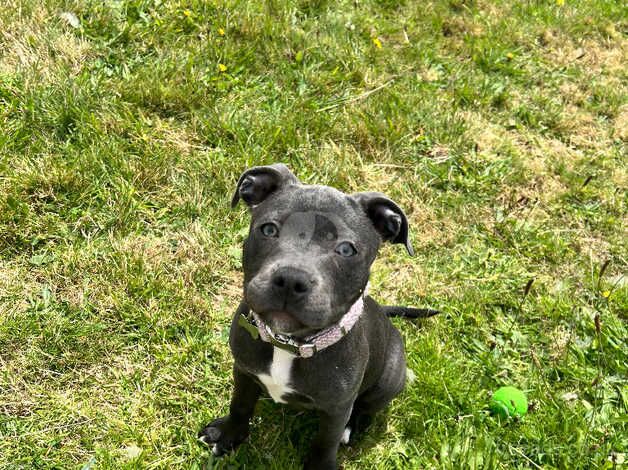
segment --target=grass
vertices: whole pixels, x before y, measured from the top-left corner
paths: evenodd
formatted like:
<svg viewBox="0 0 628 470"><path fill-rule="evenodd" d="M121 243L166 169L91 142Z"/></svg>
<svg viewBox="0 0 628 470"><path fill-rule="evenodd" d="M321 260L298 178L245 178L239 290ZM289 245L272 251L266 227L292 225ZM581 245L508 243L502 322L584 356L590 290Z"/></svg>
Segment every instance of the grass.
<svg viewBox="0 0 628 470"><path fill-rule="evenodd" d="M216 462L195 440L197 429L226 410L231 388L227 327L241 293L240 248L249 220L243 207L231 212L228 203L238 175L247 166L283 160L306 182L334 185L345 191L377 190L387 193L408 211L416 257L409 259L398 246L384 248L372 271L372 294L380 301L437 307L445 313L421 324L395 320L405 339L409 363L418 377L358 445L341 451L342 468L568 468L607 469L619 467L627 451L628 372L626 255L627 15L621 3L612 0L507 2L503 0L395 1L147 1L3 0L0 21L0 468L299 468L316 421L266 401L260 404L250 441L228 458ZM500 423L486 413L489 392L506 383L525 389L534 407L521 422ZM75 29L61 13L73 12L81 23Z"/></svg>

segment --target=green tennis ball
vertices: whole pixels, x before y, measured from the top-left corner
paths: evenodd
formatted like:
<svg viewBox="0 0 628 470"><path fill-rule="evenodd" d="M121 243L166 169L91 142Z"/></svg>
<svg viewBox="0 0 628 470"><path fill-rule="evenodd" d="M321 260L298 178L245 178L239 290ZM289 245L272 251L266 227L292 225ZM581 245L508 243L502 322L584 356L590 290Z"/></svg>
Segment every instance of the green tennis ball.
<svg viewBox="0 0 628 470"><path fill-rule="evenodd" d="M489 406L492 413L497 415L502 418L515 417L522 417L527 413L528 407L527 399L524 393L515 387L507 386L500 388L492 395Z"/></svg>

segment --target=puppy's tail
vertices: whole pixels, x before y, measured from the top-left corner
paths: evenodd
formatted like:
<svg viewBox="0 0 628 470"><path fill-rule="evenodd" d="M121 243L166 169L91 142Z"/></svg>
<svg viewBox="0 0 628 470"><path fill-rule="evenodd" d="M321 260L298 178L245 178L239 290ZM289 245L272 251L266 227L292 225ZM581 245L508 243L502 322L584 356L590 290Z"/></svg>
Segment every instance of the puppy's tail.
<svg viewBox="0 0 628 470"><path fill-rule="evenodd" d="M441 312L433 309L422 309L410 307L396 306L382 306L382 309L385 315L389 317L400 317L413 319L420 318L425 318L433 316Z"/></svg>

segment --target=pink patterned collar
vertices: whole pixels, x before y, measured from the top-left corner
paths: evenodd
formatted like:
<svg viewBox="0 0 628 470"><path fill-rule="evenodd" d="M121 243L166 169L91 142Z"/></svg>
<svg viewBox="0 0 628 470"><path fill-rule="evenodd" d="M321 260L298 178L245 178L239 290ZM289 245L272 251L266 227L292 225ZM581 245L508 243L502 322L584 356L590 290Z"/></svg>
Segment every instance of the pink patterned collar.
<svg viewBox="0 0 628 470"><path fill-rule="evenodd" d="M286 350L295 355L302 358L307 358L311 357L316 353L336 343L348 333L355 324L361 315L364 309L364 298L367 292L368 287L350 308L348 312L336 323L310 336L303 338L297 338L287 335L272 332L268 325L264 322L258 314L252 311L248 316L241 314L239 320L239 325L246 329L254 339L260 338L264 341L272 344L281 349Z"/></svg>

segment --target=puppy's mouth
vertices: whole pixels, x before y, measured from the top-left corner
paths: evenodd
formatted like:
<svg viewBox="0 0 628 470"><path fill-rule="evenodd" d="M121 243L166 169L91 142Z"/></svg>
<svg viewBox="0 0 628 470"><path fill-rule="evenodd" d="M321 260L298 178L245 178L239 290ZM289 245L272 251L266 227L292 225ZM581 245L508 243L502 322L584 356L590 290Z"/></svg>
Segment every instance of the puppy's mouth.
<svg viewBox="0 0 628 470"><path fill-rule="evenodd" d="M284 335L299 335L311 331L311 327L309 327L298 320L294 316L287 312L281 311L270 311L266 312L256 312L269 327L273 333L278 333Z"/></svg>

